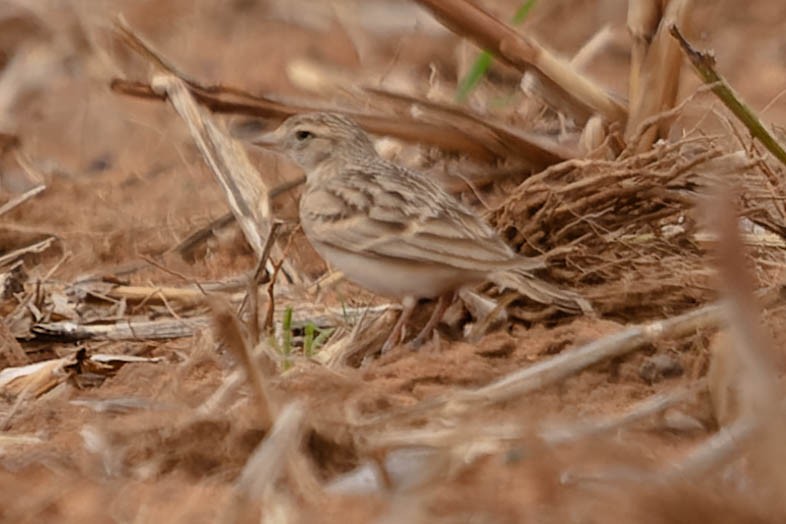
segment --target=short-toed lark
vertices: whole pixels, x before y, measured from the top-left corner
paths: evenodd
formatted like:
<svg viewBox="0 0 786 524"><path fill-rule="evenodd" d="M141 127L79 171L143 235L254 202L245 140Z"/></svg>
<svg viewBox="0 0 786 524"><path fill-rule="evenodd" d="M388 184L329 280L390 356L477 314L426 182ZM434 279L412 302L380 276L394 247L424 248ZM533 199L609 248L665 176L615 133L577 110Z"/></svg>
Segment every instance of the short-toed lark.
<svg viewBox="0 0 786 524"><path fill-rule="evenodd" d="M399 342L403 328L419 298L439 298L438 305L426 325L412 343L417 346L433 331L457 289L484 281L492 273L514 268L526 270L542 267L542 262L517 255L478 214L448 193L438 184L421 174L388 161L378 155L369 136L349 118L335 113L309 113L290 117L279 128L255 141L258 145L269 145L286 154L302 168L306 175L306 187L300 202L300 219L303 230L316 251L327 261L345 274L346 278L375 293L401 300L403 311L383 347L383 352Z"/></svg>

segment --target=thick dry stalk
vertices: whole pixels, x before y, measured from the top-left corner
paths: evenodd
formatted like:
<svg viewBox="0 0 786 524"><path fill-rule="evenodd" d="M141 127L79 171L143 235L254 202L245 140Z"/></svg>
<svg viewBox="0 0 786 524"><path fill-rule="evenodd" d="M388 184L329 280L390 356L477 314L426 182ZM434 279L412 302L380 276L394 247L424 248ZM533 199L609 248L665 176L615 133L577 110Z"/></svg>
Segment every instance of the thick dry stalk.
<svg viewBox="0 0 786 524"><path fill-rule="evenodd" d="M158 93L165 94L176 110L188 125L192 136L225 193L228 202L247 240L259 257L263 255L265 242L270 230L270 212L267 188L249 160L245 150L239 143L225 135L206 115L202 114L183 81L172 75L160 75L154 78L152 85Z"/></svg>
<svg viewBox="0 0 786 524"><path fill-rule="evenodd" d="M417 98L406 94L392 92L378 88L365 88L364 91L397 105L400 111L410 113L417 110L419 120L442 127L460 129L477 135L484 134L488 143L497 143L500 147L508 150L507 157L513 156L525 159L536 168L551 165L577 156L577 151L559 144L545 137L519 130L491 120L488 116L478 116L461 107Z"/></svg>
<svg viewBox="0 0 786 524"><path fill-rule="evenodd" d="M661 18L661 0L628 0L627 27L633 41L631 51L631 58L629 84L629 108L638 106L641 95L641 72L647 52Z"/></svg>
<svg viewBox="0 0 786 524"><path fill-rule="evenodd" d="M540 166L550 165L559 147L555 144L541 138L530 143L529 137L522 135L516 136L508 143L490 134L482 128L476 129L470 120L460 127L453 125L437 125L423 122L404 114L392 116L370 115L345 111L340 111L353 119L367 131L373 134L392 136L405 141L422 143L486 160L514 156ZM115 27L121 39L132 49L158 68L180 79L185 85L193 98L215 112L245 114L279 121L296 114L315 111L337 111L335 107L326 107L322 104L297 105L275 101L269 98L252 95L240 89L222 85L204 86L191 79L180 71L124 22L120 20ZM585 112L587 118L594 112L617 115L612 120L623 120L627 117L624 108L587 79L573 72L569 66L543 50L538 63L550 73L550 79L543 78L549 85L555 77L562 84L569 85L581 95L577 104L589 105ZM110 84L114 91L141 98L166 99L165 94L144 83L115 79ZM518 146L523 142L527 145L523 148ZM504 41L502 47L509 45Z"/></svg>
<svg viewBox="0 0 786 524"><path fill-rule="evenodd" d="M753 274L747 269L746 249L739 231L738 213L733 203L731 191L722 191L712 206L709 221L716 230L717 237L716 254L722 290L727 299L724 304L731 344L726 359L727 373L713 376L725 378L725 383L714 383L710 393L724 391L737 396L733 400L738 405L742 428L748 423L753 427L759 427L757 445L749 450L750 461L767 488L780 496L786 486L786 472L774 463L783 458L782 444L786 434L786 418L783 405L784 393L779 376L786 364L783 353L776 346L768 330L762 325L760 307L753 291L756 284ZM720 357L715 350L713 357Z"/></svg>
<svg viewBox="0 0 786 524"><path fill-rule="evenodd" d="M213 112L218 113L240 114L273 120L279 122L295 114L318 111L339 111L352 118L369 133L392 136L404 141L427 144L447 151L463 153L474 158L487 161L503 157L498 144L489 143L488 139L474 134L469 135L462 130L448 128L424 123L402 116L390 117L341 111L334 107L313 105L306 106L281 103L269 99L240 92L234 88L222 86L197 87L189 86L192 94L197 101ZM110 84L113 91L123 94L140 98L164 100L164 96L157 93L146 83L115 79Z"/></svg>
<svg viewBox="0 0 786 524"><path fill-rule="evenodd" d="M647 151L657 139L667 137L672 119L662 119L655 125L651 125L643 133L638 132L643 121L655 115L669 111L675 106L680 79L681 59L678 44L668 35L668 29L674 25L685 27L688 23L693 0L673 0L667 4L661 20L651 18L659 14L655 6L651 5L636 10L632 16L637 19L641 18L640 23L631 28L634 38L640 31L643 38L654 22L659 24L651 40L644 49L644 56L637 72L632 68L637 65L632 63L631 78L631 88L635 90L630 95L630 117L627 123L626 139L630 139L633 134L638 135L638 142L630 145L637 151ZM637 60L636 50L641 50L641 38L634 40L634 53L633 58ZM632 2L631 8L642 3Z"/></svg>
<svg viewBox="0 0 786 524"><path fill-rule="evenodd" d="M531 38L522 35L506 24L478 6L466 0L418 0L418 3L430 10L444 25L459 35L473 40L478 46L491 52L502 61L516 68L523 73L530 69L535 69L543 76L544 84L553 86L554 90L562 91L564 95L576 101L576 105L583 106L585 119L595 113L600 113L610 121L624 122L627 118L627 111L620 103L589 79L575 70L568 62L554 55Z"/></svg>

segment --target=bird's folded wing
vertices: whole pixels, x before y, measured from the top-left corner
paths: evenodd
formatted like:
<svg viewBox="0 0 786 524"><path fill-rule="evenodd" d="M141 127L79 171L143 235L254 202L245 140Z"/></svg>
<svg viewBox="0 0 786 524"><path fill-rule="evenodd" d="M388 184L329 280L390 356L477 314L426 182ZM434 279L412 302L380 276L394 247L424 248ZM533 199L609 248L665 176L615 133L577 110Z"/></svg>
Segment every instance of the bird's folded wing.
<svg viewBox="0 0 786 524"><path fill-rule="evenodd" d="M443 234L444 224L434 225L433 220L406 224L372 219L365 215L356 215L335 221L314 223L311 227L311 234L318 241L343 250L378 256L439 264L475 271L489 271L516 266L527 266L528 259L516 256L506 245L496 238L469 237L457 235L458 230L454 229L448 234ZM542 262L532 262L531 268L540 267Z"/></svg>
<svg viewBox="0 0 786 524"><path fill-rule="evenodd" d="M390 165L388 170L376 171L369 169L346 169L337 177L326 181L310 193L305 220L309 235L318 241L343 250L372 255L439 264L475 271L490 271L507 268L534 269L543 265L542 261L518 256L476 213L443 190L438 184L418 174Z"/></svg>

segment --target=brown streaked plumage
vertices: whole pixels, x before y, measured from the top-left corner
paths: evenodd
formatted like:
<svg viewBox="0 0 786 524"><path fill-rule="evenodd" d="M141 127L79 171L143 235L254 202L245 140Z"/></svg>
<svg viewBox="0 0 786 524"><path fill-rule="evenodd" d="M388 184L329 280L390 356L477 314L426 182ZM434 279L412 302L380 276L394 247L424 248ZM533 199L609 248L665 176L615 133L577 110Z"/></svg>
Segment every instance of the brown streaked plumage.
<svg viewBox="0 0 786 524"><path fill-rule="evenodd" d="M388 349L397 342L402 328L418 298L440 298L440 306L413 343L418 344L431 332L449 303L447 299L459 288L481 282L492 273L516 268L526 270L544 266L541 261L521 257L499 238L496 232L474 212L429 178L381 158L366 133L347 117L332 113L311 113L291 117L276 130L256 142L275 146L301 166L307 176L306 187L300 203L300 219L305 234L320 255L345 274L348 279L375 293L399 299L403 302L404 310L383 349Z"/></svg>

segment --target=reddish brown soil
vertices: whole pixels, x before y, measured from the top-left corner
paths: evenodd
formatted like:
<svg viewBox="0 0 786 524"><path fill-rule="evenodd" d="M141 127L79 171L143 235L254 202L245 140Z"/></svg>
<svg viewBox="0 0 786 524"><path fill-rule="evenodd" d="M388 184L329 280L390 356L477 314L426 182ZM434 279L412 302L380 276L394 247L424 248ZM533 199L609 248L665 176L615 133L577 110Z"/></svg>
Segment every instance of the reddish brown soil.
<svg viewBox="0 0 786 524"><path fill-rule="evenodd" d="M42 82L26 86L8 116L7 130L21 137L23 151L43 174L47 187L43 193L2 218L3 250L26 244L37 235L57 234L58 248L25 261L32 274L41 277L66 253L70 255L51 277L67 283L82 274L110 272L145 255L160 255L229 208L182 122L166 104L125 98L108 90L116 65L144 79L147 72L99 28L119 12L184 71L196 78L279 96L315 96L299 90L285 75L292 59L311 58L373 83L383 75L409 75L416 92L427 93L432 67L443 89L455 76L458 39L449 35L365 35L358 51L340 23L287 23L267 1L115 1L75 2L76 10L39 11L51 28L19 30L16 38L0 39L0 59L27 45L52 54ZM164 357L160 364L128 364L98 386L79 390L72 385L61 386L15 411L0 435L31 435L43 440L38 444L0 445L0 522L226 522L238 474L263 436L253 406L241 399L223 416L199 420L192 415L236 366L228 355L218 354L209 333L195 338L164 342L82 343L88 350ZM683 408L707 428L699 431L667 431L657 419L624 431L615 440L546 449L534 442L454 468L416 490L370 496L324 495L295 501L301 522L698 522L767 522L769 511L740 496L713 497L711 489L675 484L666 487L629 485L624 493L602 485L562 483L566 470L578 475L613 470L615 466L650 468L676 459L715 430L706 401ZM344 425L347 405L357 409L356 417L372 417L461 388L482 386L503 375L620 329L619 323L581 317L552 325L514 326L486 335L479 343L447 342L413 353L400 348L364 366L333 371L305 362L276 378L272 392L277 401L302 400L310 428L304 449L321 481L327 482L361 463L354 431ZM527 397L477 414L477 424L493 425L497 420L579 421L593 415L612 414L655 393L695 380L707 371L707 333L679 343L664 343L617 361L604 363ZM699 0L693 34L697 45L715 49L720 69L747 101L760 110L776 99L786 84L785 4L764 0L748 2ZM558 51L571 54L605 22L624 32L625 3L621 0L540 2L526 29ZM192 262L169 253L162 258L167 267L196 280L216 280L253 269L254 256L235 229L209 241ZM622 44L603 54L590 69L597 78L622 93L626 87L627 49ZM646 381L639 370L652 353L673 355L685 372L680 376ZM30 187L16 165L6 158L0 166L0 189L7 198ZM127 398L145 401L145 409L100 412L73 401ZM123 278L138 284L181 285L183 280L151 266ZM256 151L253 158L270 185L298 174L291 169L277 170L277 160ZM22 344L34 361L73 352L73 344ZM322 268L307 246L295 245L292 260L312 276ZM786 121L786 98L769 105L765 117L776 125ZM296 197L288 194L276 204L281 215L294 217ZM501 68L494 72L515 92L515 75ZM12 409L14 398L1 399L0 422ZM78 20L97 38L90 43L79 37ZM686 67L685 93L698 84ZM506 14L515 2L497 2L493 9ZM773 314L773 330L780 333L782 325ZM369 295L360 294L355 302L365 304ZM105 441L89 444L96 433Z"/></svg>

